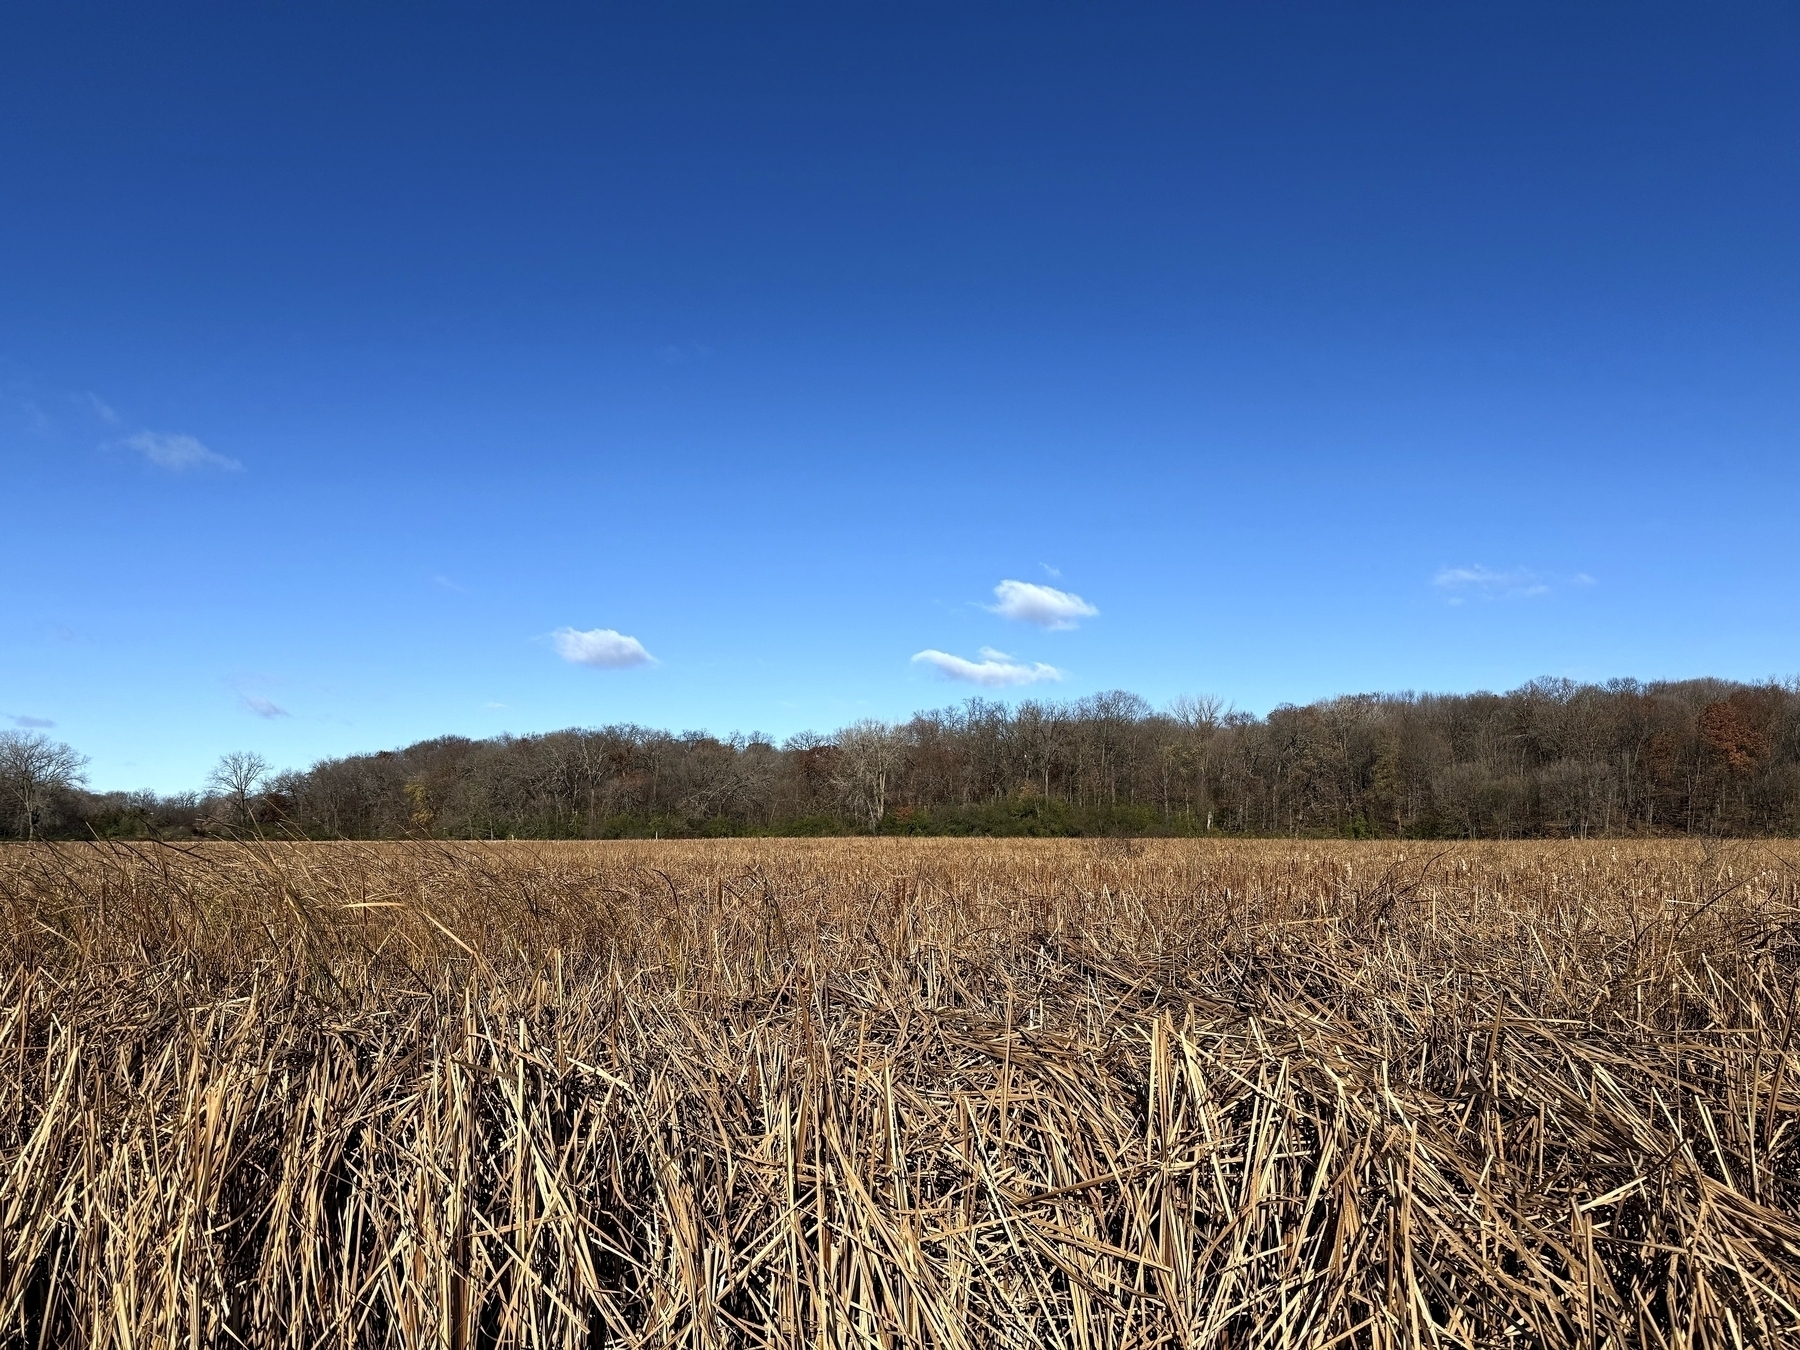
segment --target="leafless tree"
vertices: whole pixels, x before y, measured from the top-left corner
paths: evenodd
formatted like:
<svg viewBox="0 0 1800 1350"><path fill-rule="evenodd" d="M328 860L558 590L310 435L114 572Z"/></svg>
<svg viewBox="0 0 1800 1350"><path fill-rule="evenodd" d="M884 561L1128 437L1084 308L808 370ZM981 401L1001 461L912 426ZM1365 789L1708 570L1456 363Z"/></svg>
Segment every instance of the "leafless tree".
<svg viewBox="0 0 1800 1350"><path fill-rule="evenodd" d="M876 832L885 813L890 782L904 760L905 747L903 739L896 729L874 720L864 720L842 730L836 738L838 773L833 782L850 806L867 822L870 833Z"/></svg>
<svg viewBox="0 0 1800 1350"><path fill-rule="evenodd" d="M40 732L8 731L0 734L0 785L18 806L28 840L35 838L36 824L48 793L72 788L85 780L84 767L88 761L65 743L52 741Z"/></svg>
<svg viewBox="0 0 1800 1350"><path fill-rule="evenodd" d="M1014 715L1013 728L1021 750L1023 772L1039 783L1042 796L1047 799L1051 796L1053 767L1066 750L1069 728L1061 706L1028 700L1020 704Z"/></svg>
<svg viewBox="0 0 1800 1350"><path fill-rule="evenodd" d="M208 787L229 804L233 825L243 829L255 824L254 805L272 768L271 764L257 753L250 751L236 751L223 755L208 777Z"/></svg>
<svg viewBox="0 0 1800 1350"><path fill-rule="evenodd" d="M1214 695L1189 695L1178 696L1170 706L1170 716L1188 731L1210 734L1218 729L1228 709L1224 700Z"/></svg>
<svg viewBox="0 0 1800 1350"><path fill-rule="evenodd" d="M1172 744L1163 747L1165 774L1171 758L1179 767L1184 787L1184 808L1191 811L1197 803L1205 818L1204 827L1209 833L1212 827L1211 791L1215 774L1216 745L1231 709L1219 696L1187 694L1178 697L1170 704L1169 717L1175 731ZM1168 791L1165 785L1165 804Z"/></svg>

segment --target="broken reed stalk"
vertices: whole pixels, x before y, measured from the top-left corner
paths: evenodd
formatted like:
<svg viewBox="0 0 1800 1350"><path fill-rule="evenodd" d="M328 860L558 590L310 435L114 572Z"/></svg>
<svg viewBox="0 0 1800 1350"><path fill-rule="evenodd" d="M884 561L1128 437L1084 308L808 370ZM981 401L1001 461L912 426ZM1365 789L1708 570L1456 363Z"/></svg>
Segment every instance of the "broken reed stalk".
<svg viewBox="0 0 1800 1350"><path fill-rule="evenodd" d="M1795 1344L1800 1337L1800 1065L1795 1064L1798 872L1769 846L1711 852L1683 844L1380 845L915 841L766 841L603 845L41 845L0 849L0 1339L23 1346L500 1346L1722 1346Z"/></svg>

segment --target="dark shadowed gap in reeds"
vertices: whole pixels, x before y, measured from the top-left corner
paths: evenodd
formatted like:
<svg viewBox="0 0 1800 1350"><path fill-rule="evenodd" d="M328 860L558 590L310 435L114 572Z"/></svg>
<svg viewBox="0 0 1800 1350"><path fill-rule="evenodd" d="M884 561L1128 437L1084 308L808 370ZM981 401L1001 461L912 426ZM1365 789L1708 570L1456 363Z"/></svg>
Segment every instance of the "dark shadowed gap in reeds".
<svg viewBox="0 0 1800 1350"><path fill-rule="evenodd" d="M1779 845L1336 845L835 840L603 845L43 845L0 848L0 1338L27 1346L1769 1346L1800 1343L1800 1046L1795 1045L1800 872Z"/></svg>

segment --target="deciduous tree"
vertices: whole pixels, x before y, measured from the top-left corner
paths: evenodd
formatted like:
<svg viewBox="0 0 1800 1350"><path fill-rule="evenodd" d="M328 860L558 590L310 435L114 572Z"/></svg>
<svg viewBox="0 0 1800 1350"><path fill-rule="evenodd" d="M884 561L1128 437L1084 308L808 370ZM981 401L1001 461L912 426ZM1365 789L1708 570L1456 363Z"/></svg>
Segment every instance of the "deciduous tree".
<svg viewBox="0 0 1800 1350"><path fill-rule="evenodd" d="M84 769L87 759L65 743L53 741L40 732L9 731L0 733L0 783L10 801L15 804L27 840L35 838L39 817L45 806L47 795L58 790L66 790L85 780Z"/></svg>

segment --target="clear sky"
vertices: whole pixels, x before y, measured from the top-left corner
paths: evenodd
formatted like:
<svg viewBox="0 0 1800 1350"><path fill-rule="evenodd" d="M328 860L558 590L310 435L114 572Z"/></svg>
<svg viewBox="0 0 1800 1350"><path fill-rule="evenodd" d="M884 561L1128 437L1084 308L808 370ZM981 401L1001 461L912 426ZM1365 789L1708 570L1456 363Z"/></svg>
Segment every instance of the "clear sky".
<svg viewBox="0 0 1800 1350"><path fill-rule="evenodd" d="M0 726L43 724L90 756L96 787L195 787L221 751L254 748L283 766L448 732L483 735L615 722L784 734L982 696L1215 693L1248 710L1358 690L1507 688L1538 675L1759 678L1800 673L1795 513L1800 467L1800 10L1793 5L825 5L13 5L0 12L0 485Z"/></svg>

